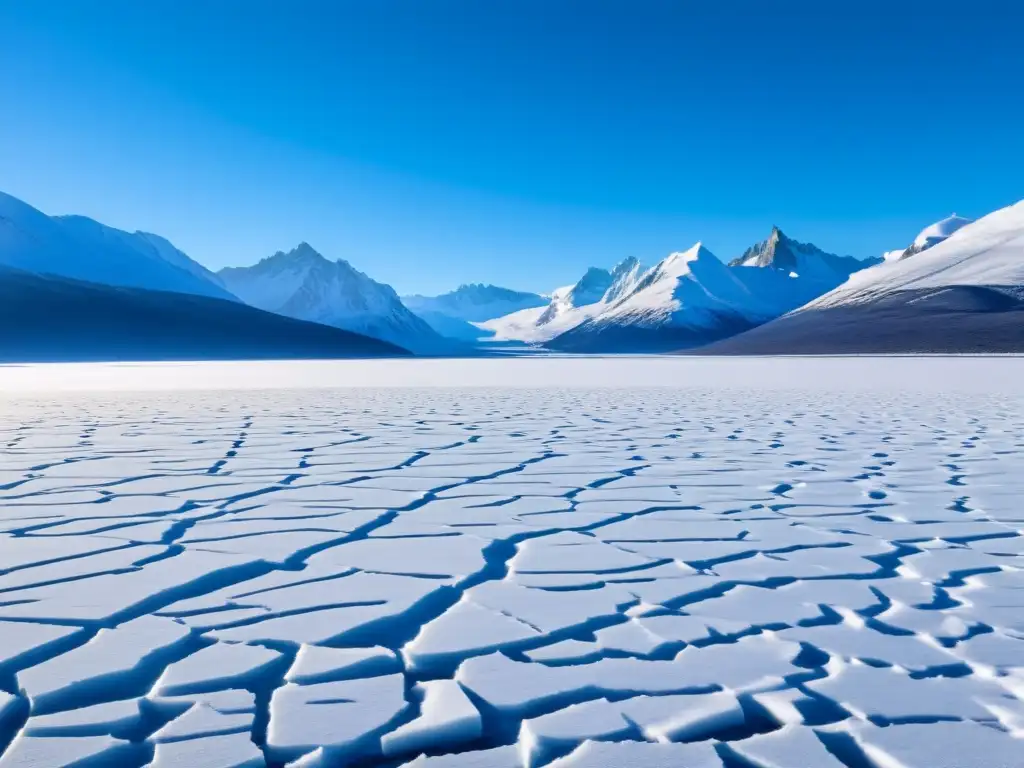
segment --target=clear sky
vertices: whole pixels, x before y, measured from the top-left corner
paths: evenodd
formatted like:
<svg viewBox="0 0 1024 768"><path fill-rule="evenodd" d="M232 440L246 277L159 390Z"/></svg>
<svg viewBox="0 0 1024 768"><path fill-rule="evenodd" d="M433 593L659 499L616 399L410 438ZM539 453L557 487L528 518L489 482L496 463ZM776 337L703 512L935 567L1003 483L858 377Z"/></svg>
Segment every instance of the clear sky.
<svg viewBox="0 0 1024 768"><path fill-rule="evenodd" d="M588 265L609 266L629 254L649 263L701 240L722 259L732 258L778 223L790 236L860 258L905 245L925 225L952 212L975 217L1024 197L1024 11L1017 0L756 1L578 0L0 0L0 188L49 213L81 213L122 228L157 231L209 267L245 264L305 240L329 257L341 257L402 292L438 292L472 280L543 291L576 279Z"/></svg>

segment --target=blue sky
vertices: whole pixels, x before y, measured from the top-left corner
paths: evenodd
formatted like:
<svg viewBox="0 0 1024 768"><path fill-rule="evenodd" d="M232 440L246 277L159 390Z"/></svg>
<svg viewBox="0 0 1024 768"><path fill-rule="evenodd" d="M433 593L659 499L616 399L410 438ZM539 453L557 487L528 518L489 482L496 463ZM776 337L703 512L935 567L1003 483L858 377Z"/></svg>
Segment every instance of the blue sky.
<svg viewBox="0 0 1024 768"><path fill-rule="evenodd" d="M905 245L922 226L953 212L977 216L1024 197L1024 59L1019 36L1024 14L1012 1L700 2L657 0L204 0L0 0L0 188L50 213L82 213L119 227L159 232L209 267L245 264L306 239L327 256L343 258L402 292L438 292L472 280L542 291L572 281L589 265L609 266L629 254L649 263L701 240L720 257L730 259L777 224L793 237L860 258Z"/></svg>

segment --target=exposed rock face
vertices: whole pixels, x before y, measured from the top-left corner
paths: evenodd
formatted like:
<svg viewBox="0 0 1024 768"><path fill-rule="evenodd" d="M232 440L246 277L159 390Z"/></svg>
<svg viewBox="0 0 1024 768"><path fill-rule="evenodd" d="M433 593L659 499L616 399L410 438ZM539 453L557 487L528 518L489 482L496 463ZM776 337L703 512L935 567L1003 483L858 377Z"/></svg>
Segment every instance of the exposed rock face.
<svg viewBox="0 0 1024 768"><path fill-rule="evenodd" d="M819 274L824 270L845 276L879 262L880 258L863 261L850 256L840 256L826 252L809 243L801 243L786 236L776 225L767 239L750 247L739 257L730 262L729 266L738 266L771 268L808 277L812 276L809 272Z"/></svg>

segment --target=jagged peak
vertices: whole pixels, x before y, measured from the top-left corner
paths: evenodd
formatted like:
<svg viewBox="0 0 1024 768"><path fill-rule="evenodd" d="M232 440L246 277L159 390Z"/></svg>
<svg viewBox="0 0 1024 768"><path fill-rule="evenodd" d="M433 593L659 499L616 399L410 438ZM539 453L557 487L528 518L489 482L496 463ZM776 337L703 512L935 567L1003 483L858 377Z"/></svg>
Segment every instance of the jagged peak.
<svg viewBox="0 0 1024 768"><path fill-rule="evenodd" d="M725 266L701 241L697 242L687 250L673 252L640 275L629 293L624 296L618 303L620 305L656 285L673 285L681 278L696 269L700 273L714 274L719 270L725 271Z"/></svg>
<svg viewBox="0 0 1024 768"><path fill-rule="evenodd" d="M586 271L577 283L577 285L586 281L604 277L610 274L608 270L599 267L591 266Z"/></svg>
<svg viewBox="0 0 1024 768"><path fill-rule="evenodd" d="M474 283L462 283L455 289L442 295L468 294L493 293L510 296L514 295L517 296L530 295L529 292L521 291L489 283L476 282Z"/></svg>
<svg viewBox="0 0 1024 768"><path fill-rule="evenodd" d="M261 260L264 262L272 260L278 261L288 259L286 260L304 259L302 260L320 259L327 261L325 257L311 246L308 242L303 241L288 251L279 250L272 255Z"/></svg>
<svg viewBox="0 0 1024 768"><path fill-rule="evenodd" d="M588 268L582 277L576 282L565 298L575 305L589 304L598 300L612 283L612 275L608 270L593 266Z"/></svg>
<svg viewBox="0 0 1024 768"><path fill-rule="evenodd" d="M602 302L608 304L614 304L630 294L642 278L643 274L643 267L637 258L630 256L619 262L611 271L612 281L602 298Z"/></svg>
<svg viewBox="0 0 1024 768"><path fill-rule="evenodd" d="M339 258L332 261L311 246L308 242L303 241L289 251L277 251L272 255L261 259L251 267L225 268L221 272L238 269L279 268L291 266L299 266L306 269L321 269L333 267L365 277L366 275L353 267L348 261Z"/></svg>
<svg viewBox="0 0 1024 768"><path fill-rule="evenodd" d="M671 253L658 266L673 264L679 262L683 262L687 263L692 261L710 256L715 258L709 249L699 239L695 244L685 251Z"/></svg>
<svg viewBox="0 0 1024 768"><path fill-rule="evenodd" d="M768 237L761 241L758 245L776 246L783 242L792 243L801 246L805 245L787 236L778 224L773 224L770 230Z"/></svg>
<svg viewBox="0 0 1024 768"><path fill-rule="evenodd" d="M639 260L634 256L630 256L623 259L612 268L611 273L613 275L621 274L630 270L639 265Z"/></svg>
<svg viewBox="0 0 1024 768"><path fill-rule="evenodd" d="M727 263L732 267L740 266L747 267L770 267L789 272L797 267L797 257L810 257L816 261L830 264L834 267L840 267L841 271L855 271L859 267L870 265L872 261L862 262L850 256L842 256L824 251L812 243L804 243L787 236L778 225L773 225L770 234L766 239L756 243L745 250L743 254Z"/></svg>
<svg viewBox="0 0 1024 768"><path fill-rule="evenodd" d="M698 241L687 250L671 253L644 274L637 287L637 291L665 276L678 276L686 272L691 264L698 262L704 262L710 259L718 262L717 257L703 245L702 241Z"/></svg>

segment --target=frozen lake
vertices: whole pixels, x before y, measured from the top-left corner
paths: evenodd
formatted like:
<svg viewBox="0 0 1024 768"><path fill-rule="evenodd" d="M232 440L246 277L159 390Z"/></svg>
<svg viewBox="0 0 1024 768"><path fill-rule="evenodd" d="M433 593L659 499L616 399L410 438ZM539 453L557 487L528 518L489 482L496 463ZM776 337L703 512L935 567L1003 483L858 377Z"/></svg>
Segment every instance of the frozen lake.
<svg viewBox="0 0 1024 768"><path fill-rule="evenodd" d="M39 393L45 396L74 391L118 392L125 391L374 388L616 388L712 389L716 391L814 390L830 393L853 391L1024 394L1024 356L960 357L909 357L759 358L643 356L561 356L546 354L506 358L398 359L327 361L0 365L0 394L21 395Z"/></svg>
<svg viewBox="0 0 1024 768"><path fill-rule="evenodd" d="M1024 358L759 359L530 357L522 359L24 366L0 369L0 766L422 766L426 768L750 768L992 768L1024 765Z"/></svg>

